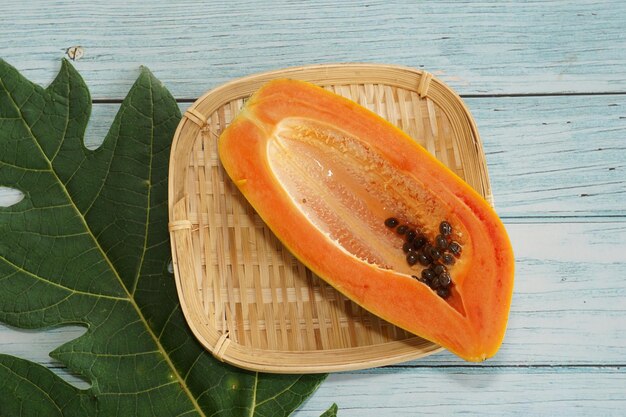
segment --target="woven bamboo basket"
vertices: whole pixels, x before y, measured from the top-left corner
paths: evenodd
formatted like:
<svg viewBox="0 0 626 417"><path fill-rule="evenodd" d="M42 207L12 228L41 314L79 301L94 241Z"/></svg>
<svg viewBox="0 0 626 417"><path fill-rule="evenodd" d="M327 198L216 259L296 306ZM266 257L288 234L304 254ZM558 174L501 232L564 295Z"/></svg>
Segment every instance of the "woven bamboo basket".
<svg viewBox="0 0 626 417"><path fill-rule="evenodd" d="M491 202L491 190L482 146L474 121L459 96L443 83L427 72L398 66L363 64L335 64L299 67L264 73L232 81L208 92L187 109L175 134L171 154L169 177L169 215L175 279L182 308L190 327L200 342L218 359L242 368L264 372L287 373L313 373L360 369L413 360L439 351L441 347L383 321L350 301L310 271L285 249L242 196L221 167L217 152L217 138L243 105L246 99L264 83L274 78L294 78L315 83L355 101L380 115L403 130L450 168Z"/></svg>

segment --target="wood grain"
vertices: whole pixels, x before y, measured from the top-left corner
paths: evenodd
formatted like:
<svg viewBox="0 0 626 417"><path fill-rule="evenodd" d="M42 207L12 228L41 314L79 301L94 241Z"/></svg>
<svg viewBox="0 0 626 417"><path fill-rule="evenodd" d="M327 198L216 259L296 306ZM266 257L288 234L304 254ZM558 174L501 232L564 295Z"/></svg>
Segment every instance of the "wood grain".
<svg viewBox="0 0 626 417"><path fill-rule="evenodd" d="M470 98L465 100L475 119L484 144L497 212L504 218L548 216L554 217L581 216L626 216L626 95L602 95L595 96L524 97ZM86 146L93 148L103 140L120 104L95 104L86 134ZM181 112L189 107L191 103L180 103ZM8 191L0 189L0 204Z"/></svg>
<svg viewBox="0 0 626 417"><path fill-rule="evenodd" d="M358 373L332 374L294 416L299 417L319 416L332 402L338 402L341 417L418 416L445 416L458 415L481 416L568 416L623 416L626 405L624 390L626 383L626 374L621 367L508 367L496 369L477 367L426 368L414 369L399 368L363 371Z"/></svg>
<svg viewBox="0 0 626 417"><path fill-rule="evenodd" d="M466 99L475 118L485 147L496 207L501 215L507 217L547 216L557 217L568 216L624 216L626 212L626 95L602 95L594 96L499 98Z"/></svg>
<svg viewBox="0 0 626 417"><path fill-rule="evenodd" d="M147 65L166 84L176 97L197 97L204 91L227 80L256 72L296 65L333 62L362 61L405 65L430 70L462 94L485 94L589 92L626 92L626 80L623 29L626 3L620 0L593 2L582 1L520 2L437 2L433 3L375 0L364 2L340 2L317 0L302 3L285 0L268 2L248 0L199 4L191 1L146 3L133 1L79 2L30 1L26 10L20 0L4 1L0 39L7 40L2 49L2 56L36 82L51 81L68 47L82 45L85 54L76 64L96 99L122 98L136 77L139 65Z"/></svg>

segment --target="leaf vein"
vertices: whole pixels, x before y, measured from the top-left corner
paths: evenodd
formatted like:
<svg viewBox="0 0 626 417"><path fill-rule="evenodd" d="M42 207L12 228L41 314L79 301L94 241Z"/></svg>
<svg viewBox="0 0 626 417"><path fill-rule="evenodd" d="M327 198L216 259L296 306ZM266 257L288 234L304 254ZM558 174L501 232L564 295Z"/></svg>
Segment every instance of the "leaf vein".
<svg viewBox="0 0 626 417"><path fill-rule="evenodd" d="M254 384L252 392L251 404L249 416L254 417L256 406L257 406L256 401L257 391L258 387L259 373L255 371L255 377Z"/></svg>
<svg viewBox="0 0 626 417"><path fill-rule="evenodd" d="M0 367L4 368L5 369L9 372L14 375L21 380L33 387L40 392L47 398L49 399L52 404L56 407L61 415L62 415L62 411L58 404L53 400L49 393L42 389L31 381L15 372L12 369L1 363L0 362Z"/></svg>
<svg viewBox="0 0 626 417"><path fill-rule="evenodd" d="M150 211L151 206L152 174L153 154L154 142L154 123L153 125L154 115L153 91L150 87L150 92L151 114L149 118L151 127L150 130L150 142L148 170L148 175L147 175L149 183L146 197L147 201L146 215L144 227L145 232L144 237L143 249L140 261L138 265L137 272L133 282L133 287L130 293L133 297L135 294L143 266L147 249L149 229L151 210ZM159 341L161 338L161 333L158 337Z"/></svg>
<svg viewBox="0 0 626 417"><path fill-rule="evenodd" d="M120 301L129 301L125 298L112 296L100 294L91 293L67 287L43 277L24 268L20 266L15 264L6 258L0 255L0 260L7 264L9 266L13 268L16 272L20 272L25 274L39 281L42 281L48 284L59 288L67 291L72 294L89 296L115 300Z"/></svg>
<svg viewBox="0 0 626 417"><path fill-rule="evenodd" d="M105 396L136 396L140 394L145 394L171 385L178 384L178 381L171 381L171 382L148 388L147 389L138 391L125 393L113 392L103 392L98 395Z"/></svg>
<svg viewBox="0 0 626 417"><path fill-rule="evenodd" d="M257 402L257 406L261 405L277 398L288 391L294 386L295 386L298 381L303 377L299 376L296 380L284 389L277 393L271 397L269 397L258 403Z"/></svg>
<svg viewBox="0 0 626 417"><path fill-rule="evenodd" d="M69 121L70 121L69 117L70 105L68 104L66 113L65 118L65 125L61 136L63 139L67 135L67 131L69 126ZM59 140L59 143L54 153L50 159L51 164L52 164L59 152L62 147L63 142ZM68 82L67 85L68 92L66 93L69 98L71 94L71 83ZM69 79L69 72L66 67L62 66L62 70L66 71L65 74Z"/></svg>
<svg viewBox="0 0 626 417"><path fill-rule="evenodd" d="M158 336L159 341L161 339L166 328L174 314L178 309L176 308L174 308L170 313L167 318L163 325L163 326Z"/></svg>
<svg viewBox="0 0 626 417"><path fill-rule="evenodd" d="M193 362L189 367L187 371L184 376L184 379L187 380L187 379L191 373L191 372L198 362L199 360L205 353L204 351L200 351L199 353Z"/></svg>
<svg viewBox="0 0 626 417"><path fill-rule="evenodd" d="M103 358L115 358L124 357L124 358L136 356L143 356L153 354L158 354L160 353L157 349L152 351L148 351L131 353L121 353L117 354L109 353L101 353L90 351L72 351L72 354L83 355L90 355Z"/></svg>
<svg viewBox="0 0 626 417"><path fill-rule="evenodd" d="M22 171L33 172L49 172L49 169L39 169L29 168L23 167L9 163L4 161L0 161L0 167L4 166L18 170Z"/></svg>

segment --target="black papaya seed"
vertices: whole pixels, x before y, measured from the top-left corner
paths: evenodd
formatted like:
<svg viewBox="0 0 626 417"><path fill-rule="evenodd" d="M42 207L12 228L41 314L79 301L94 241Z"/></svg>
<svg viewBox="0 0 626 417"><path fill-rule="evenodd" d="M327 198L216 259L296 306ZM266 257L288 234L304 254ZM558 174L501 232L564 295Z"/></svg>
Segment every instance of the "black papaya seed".
<svg viewBox="0 0 626 417"><path fill-rule="evenodd" d="M404 235L408 230L409 229L408 226L404 225L401 225L397 227L396 232L401 235Z"/></svg>
<svg viewBox="0 0 626 417"><path fill-rule="evenodd" d="M432 245L429 249L429 254L432 259L435 260L439 259L441 256L441 252L436 247L432 247Z"/></svg>
<svg viewBox="0 0 626 417"><path fill-rule="evenodd" d="M430 287L435 290L441 287L440 281L438 276L435 275L430 281Z"/></svg>
<svg viewBox="0 0 626 417"><path fill-rule="evenodd" d="M453 254L456 256L459 256L462 250L462 249L461 245L457 242L456 241L452 241L448 246L448 250Z"/></svg>
<svg viewBox="0 0 626 417"><path fill-rule="evenodd" d="M445 236L449 236L452 232L452 228L449 222L445 221L442 221L440 224L439 229L440 233Z"/></svg>
<svg viewBox="0 0 626 417"><path fill-rule="evenodd" d="M439 275L438 279L440 287L449 287L451 283L451 278L450 276L447 272L440 275Z"/></svg>
<svg viewBox="0 0 626 417"><path fill-rule="evenodd" d="M449 265L453 265L455 262L455 260L454 256L449 253L446 253L442 255L442 260L444 264Z"/></svg>
<svg viewBox="0 0 626 417"><path fill-rule="evenodd" d="M418 261L418 255L414 252L412 251L407 254L406 259L407 263L411 266L415 265Z"/></svg>
<svg viewBox="0 0 626 417"><path fill-rule="evenodd" d="M426 237L422 235L418 235L413 241L413 245L414 249L418 250L425 246L427 242L427 241Z"/></svg>
<svg viewBox="0 0 626 417"><path fill-rule="evenodd" d="M424 253L420 253L418 256L418 260L421 265L426 266L430 265L432 261L430 257L426 254Z"/></svg>
<svg viewBox="0 0 626 417"><path fill-rule="evenodd" d="M450 295L450 290L446 287L442 287L437 289L437 293L441 298L445 299L449 297Z"/></svg>
<svg viewBox="0 0 626 417"><path fill-rule="evenodd" d="M448 246L448 242L446 238L446 237L441 234L439 236L438 234L435 240L436 247L442 250L446 249Z"/></svg>
<svg viewBox="0 0 626 417"><path fill-rule="evenodd" d="M430 281L435 277L433 270L429 269L425 269L423 270L422 271L421 276L424 280L429 282Z"/></svg>
<svg viewBox="0 0 626 417"><path fill-rule="evenodd" d="M447 270L444 265L437 264L433 269L433 270L436 275L440 275L446 272Z"/></svg>
<svg viewBox="0 0 626 417"><path fill-rule="evenodd" d="M394 217L390 217L386 219L384 223L385 225L386 226L390 228L395 228L399 223L398 219L397 219Z"/></svg>

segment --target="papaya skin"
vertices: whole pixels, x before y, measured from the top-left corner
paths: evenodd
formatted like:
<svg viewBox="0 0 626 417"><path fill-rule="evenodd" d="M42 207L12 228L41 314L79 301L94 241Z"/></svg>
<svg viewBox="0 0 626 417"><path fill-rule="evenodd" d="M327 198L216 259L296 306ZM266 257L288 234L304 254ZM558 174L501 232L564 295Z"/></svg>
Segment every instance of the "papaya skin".
<svg viewBox="0 0 626 417"><path fill-rule="evenodd" d="M501 345L507 326L514 281L514 255L506 230L492 207L466 183L402 131L372 112L351 101L306 82L280 78L265 84L247 102L243 109L220 136L218 146L221 163L234 183L272 231L291 252L311 270L353 301L374 314L412 333L437 343L467 361L482 361L495 355ZM453 225L463 230L463 253L451 271L454 284L452 297L444 300L404 270L378 266L351 254L318 228L306 214L278 177L268 149L276 140L277 130L288 120L302 121L331 127L347 137L355 138L396 170L397 178L405 178L412 183L427 184L421 192L430 194L437 207ZM426 228L435 229L441 218L432 218ZM427 220L429 213L422 213Z"/></svg>

